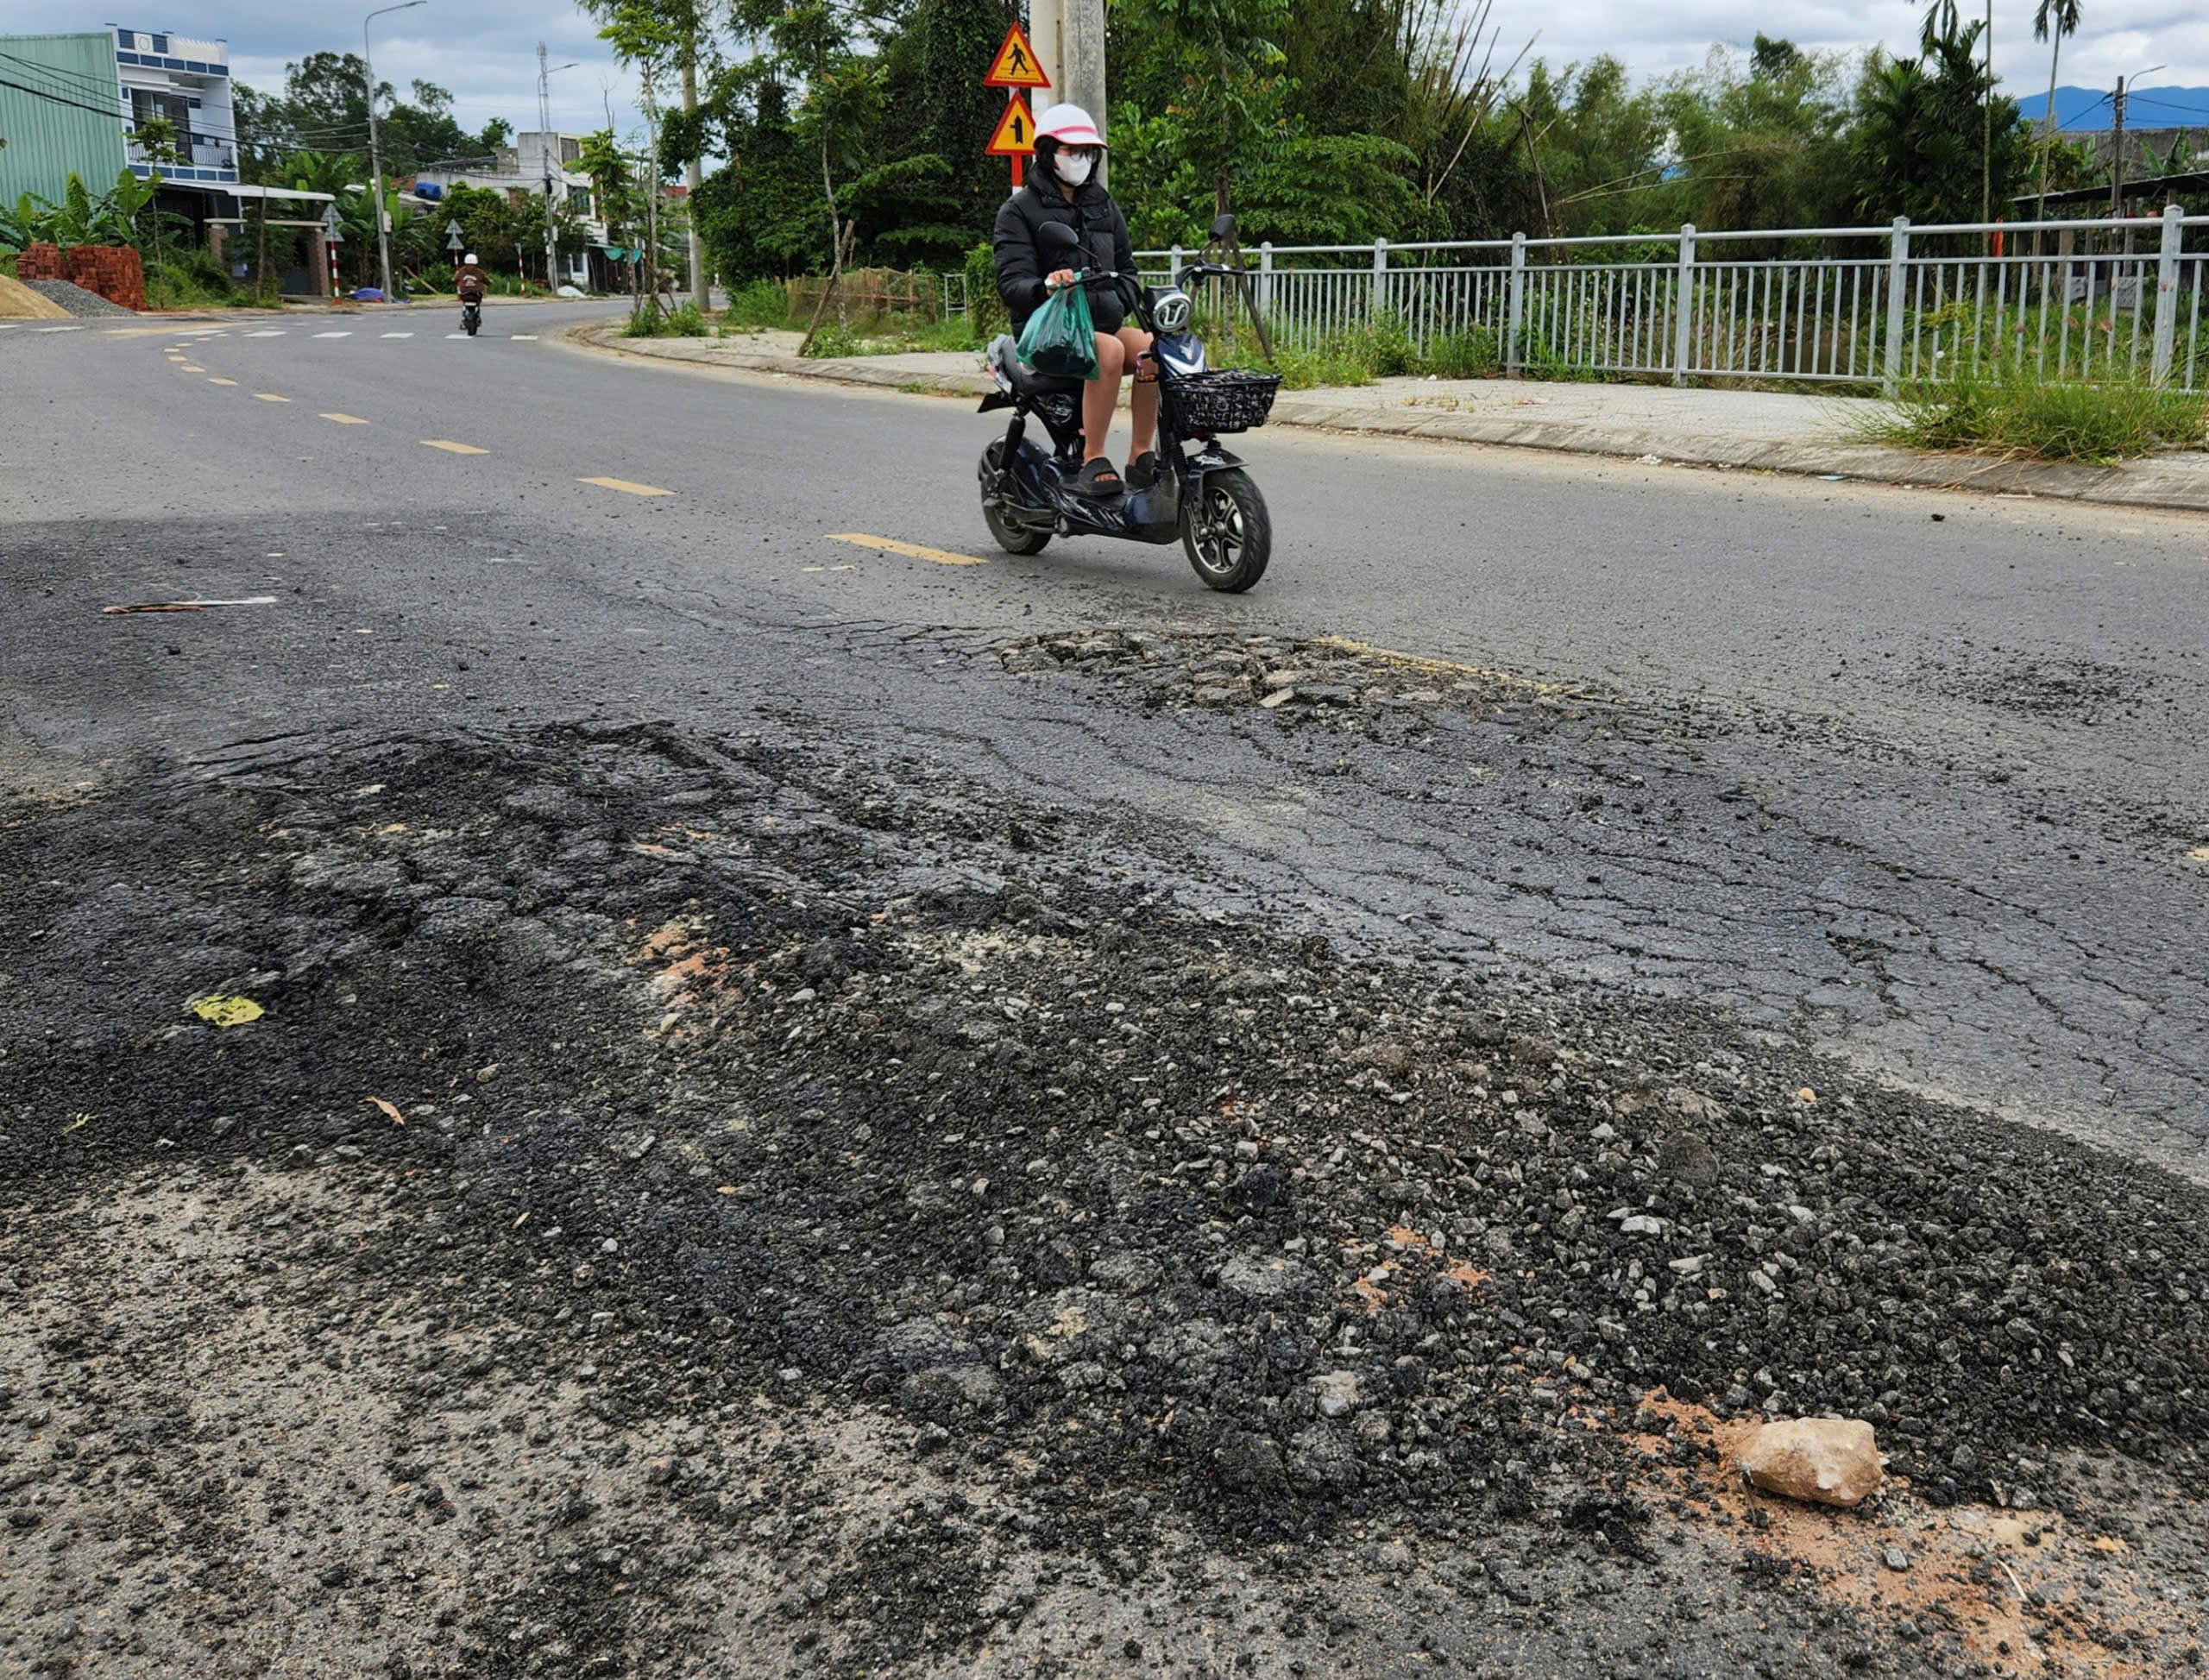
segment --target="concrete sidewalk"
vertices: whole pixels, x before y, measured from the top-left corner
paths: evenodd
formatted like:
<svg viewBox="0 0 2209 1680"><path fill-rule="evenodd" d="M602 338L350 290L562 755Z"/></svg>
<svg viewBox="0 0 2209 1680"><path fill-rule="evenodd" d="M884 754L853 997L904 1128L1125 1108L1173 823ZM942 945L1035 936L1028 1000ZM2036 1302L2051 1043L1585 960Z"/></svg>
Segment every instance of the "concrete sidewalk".
<svg viewBox="0 0 2209 1680"><path fill-rule="evenodd" d="M1646 462L1739 469L2193 511L2209 511L2209 451L2181 451L2113 467L2006 461L1988 456L1924 453L1853 441L1882 405L1873 399L1632 384L1397 378L1364 387L1282 393L1273 412L1272 424L1634 458ZM575 328L569 337L595 349L646 359L918 392L979 395L995 387L975 352L952 352L809 360L796 356L797 333L761 332L718 339L621 339L618 324Z"/></svg>

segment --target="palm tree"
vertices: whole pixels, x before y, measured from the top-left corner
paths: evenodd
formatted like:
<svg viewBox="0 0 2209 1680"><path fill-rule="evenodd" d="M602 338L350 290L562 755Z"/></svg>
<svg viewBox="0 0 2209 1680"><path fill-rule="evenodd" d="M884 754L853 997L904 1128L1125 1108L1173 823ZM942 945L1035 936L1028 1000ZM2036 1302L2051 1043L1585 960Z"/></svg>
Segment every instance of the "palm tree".
<svg viewBox="0 0 2209 1680"><path fill-rule="evenodd" d="M2033 22L2035 40L2053 40L2051 52L2051 79L2041 141L2041 158L2035 221L2045 220L2044 207L2050 155L2056 132L2055 102L2061 39L2075 32L2080 23L2080 0L2041 0Z"/></svg>

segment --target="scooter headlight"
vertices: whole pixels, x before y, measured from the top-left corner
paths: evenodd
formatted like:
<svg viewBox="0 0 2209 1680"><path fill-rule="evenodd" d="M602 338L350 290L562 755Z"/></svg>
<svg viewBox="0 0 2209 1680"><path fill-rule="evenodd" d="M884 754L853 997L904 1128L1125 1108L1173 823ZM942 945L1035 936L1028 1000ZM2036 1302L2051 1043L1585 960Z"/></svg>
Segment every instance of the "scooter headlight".
<svg viewBox="0 0 2209 1680"><path fill-rule="evenodd" d="M1156 328L1161 334L1177 334L1187 329L1193 316L1193 303L1186 294L1176 289L1166 292L1156 300L1152 313Z"/></svg>

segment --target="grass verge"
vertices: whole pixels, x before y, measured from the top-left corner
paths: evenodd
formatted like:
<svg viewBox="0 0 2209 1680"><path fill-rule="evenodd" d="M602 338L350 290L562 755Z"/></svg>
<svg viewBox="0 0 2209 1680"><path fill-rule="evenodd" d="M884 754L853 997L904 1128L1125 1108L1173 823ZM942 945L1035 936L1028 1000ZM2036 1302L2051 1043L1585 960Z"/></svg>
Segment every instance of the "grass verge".
<svg viewBox="0 0 2209 1680"><path fill-rule="evenodd" d="M2174 449L2202 447L2209 424L2209 394L2171 390L2133 374L2091 382L2055 382L2038 377L2030 368L2006 362L1969 368L1954 378L1905 387L1884 413L1866 423L1860 435L1867 440L1929 451L1972 450L2036 460L2105 464Z"/></svg>

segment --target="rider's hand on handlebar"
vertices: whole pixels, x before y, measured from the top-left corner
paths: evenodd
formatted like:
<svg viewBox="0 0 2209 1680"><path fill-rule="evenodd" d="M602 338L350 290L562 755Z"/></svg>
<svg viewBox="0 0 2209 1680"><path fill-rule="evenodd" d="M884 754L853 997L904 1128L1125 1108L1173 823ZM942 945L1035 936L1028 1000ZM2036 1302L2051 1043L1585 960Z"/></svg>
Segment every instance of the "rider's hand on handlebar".
<svg viewBox="0 0 2209 1680"><path fill-rule="evenodd" d="M1047 289L1054 291L1074 283L1076 277L1073 270L1063 268L1051 274L1046 280Z"/></svg>

